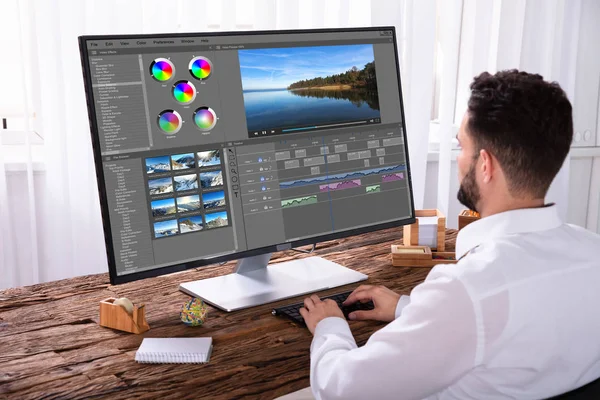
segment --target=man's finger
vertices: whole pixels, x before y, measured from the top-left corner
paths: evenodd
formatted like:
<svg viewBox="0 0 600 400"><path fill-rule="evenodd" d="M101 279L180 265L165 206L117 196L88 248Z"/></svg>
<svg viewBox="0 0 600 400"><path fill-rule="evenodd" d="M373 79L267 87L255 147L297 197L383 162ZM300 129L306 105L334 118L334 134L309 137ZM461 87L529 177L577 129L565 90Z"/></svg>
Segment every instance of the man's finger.
<svg viewBox="0 0 600 400"><path fill-rule="evenodd" d="M306 298L304 301L305 308L310 311L311 310L314 308L314 303L312 299L312 298L308 297L310 298Z"/></svg>
<svg viewBox="0 0 600 400"><path fill-rule="evenodd" d="M309 298L314 302L312 303L317 304L321 302L321 299L315 294L314 294Z"/></svg>
<svg viewBox="0 0 600 400"><path fill-rule="evenodd" d="M348 297L343 303L345 305L349 305L354 303L358 301L365 302L372 300L372 292L369 290L363 290L363 291L351 293Z"/></svg>
<svg viewBox="0 0 600 400"><path fill-rule="evenodd" d="M306 320L308 313L309 312L305 309L307 308L301 307L299 310L300 313L305 320Z"/></svg>
<svg viewBox="0 0 600 400"><path fill-rule="evenodd" d="M357 311L351 312L348 316L350 320L377 320L378 315L376 310L368 310L364 311Z"/></svg>
<svg viewBox="0 0 600 400"><path fill-rule="evenodd" d="M361 285L353 291L355 292L364 291L364 290L368 290L374 287L373 285L368 285L365 284Z"/></svg>
<svg viewBox="0 0 600 400"><path fill-rule="evenodd" d="M355 289L348 297L343 303L344 305L351 304L348 300L352 298L352 296L356 294L357 293L370 290L372 287L373 289L373 285L361 285ZM357 300L353 300L352 303L356 301Z"/></svg>

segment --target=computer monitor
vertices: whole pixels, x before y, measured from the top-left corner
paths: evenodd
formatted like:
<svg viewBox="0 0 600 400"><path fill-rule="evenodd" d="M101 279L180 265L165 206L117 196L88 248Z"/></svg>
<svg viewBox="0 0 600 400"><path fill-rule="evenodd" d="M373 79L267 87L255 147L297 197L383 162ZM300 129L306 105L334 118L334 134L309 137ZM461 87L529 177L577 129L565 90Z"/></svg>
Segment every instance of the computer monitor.
<svg viewBox="0 0 600 400"><path fill-rule="evenodd" d="M235 274L180 284L180 289L224 310L230 311L363 280L368 276L316 256L266 267L272 252L415 222L395 31L393 27L322 30L227 32L144 35L85 36L79 38L111 284L116 284L240 258Z"/></svg>

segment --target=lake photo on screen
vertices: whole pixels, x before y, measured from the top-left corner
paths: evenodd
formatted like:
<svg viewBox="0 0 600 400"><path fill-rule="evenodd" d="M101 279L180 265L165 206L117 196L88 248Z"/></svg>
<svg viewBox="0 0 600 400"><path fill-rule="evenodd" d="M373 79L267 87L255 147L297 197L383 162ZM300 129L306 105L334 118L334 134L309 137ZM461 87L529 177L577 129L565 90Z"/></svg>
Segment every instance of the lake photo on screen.
<svg viewBox="0 0 600 400"><path fill-rule="evenodd" d="M326 46L240 50L239 57L248 132L280 128L316 125L323 125L379 118L380 114L373 45L359 45Z"/></svg>

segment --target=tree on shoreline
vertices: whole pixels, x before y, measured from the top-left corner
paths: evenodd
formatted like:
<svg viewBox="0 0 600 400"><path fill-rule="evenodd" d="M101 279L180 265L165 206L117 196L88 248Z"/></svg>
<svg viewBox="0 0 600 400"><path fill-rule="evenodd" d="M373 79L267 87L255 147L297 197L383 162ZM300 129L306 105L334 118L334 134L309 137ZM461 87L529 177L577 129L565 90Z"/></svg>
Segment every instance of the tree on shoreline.
<svg viewBox="0 0 600 400"><path fill-rule="evenodd" d="M376 74L374 61L373 61L366 64L362 70L360 70L355 66L343 73L333 75L325 77L317 77L292 83L286 88L289 90L307 88L312 88L325 86L344 85L348 85L354 88L364 88L370 90L377 90Z"/></svg>

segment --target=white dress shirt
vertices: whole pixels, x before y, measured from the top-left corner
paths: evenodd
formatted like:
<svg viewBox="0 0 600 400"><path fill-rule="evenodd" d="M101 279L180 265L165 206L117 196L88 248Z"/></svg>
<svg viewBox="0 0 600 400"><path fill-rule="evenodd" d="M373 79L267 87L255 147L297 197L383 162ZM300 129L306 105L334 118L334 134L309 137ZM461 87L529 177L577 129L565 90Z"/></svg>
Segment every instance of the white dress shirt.
<svg viewBox="0 0 600 400"><path fill-rule="evenodd" d="M493 215L472 223L459 232L456 244L458 263L435 266L424 282L413 289L410 296L402 296L396 308L396 319L372 335L364 346L358 348L346 320L336 317L325 318L317 325L311 348L311 388L316 399L543 399L574 389L600 377L600 236L579 227L561 223L554 205L540 208L515 210Z"/></svg>

